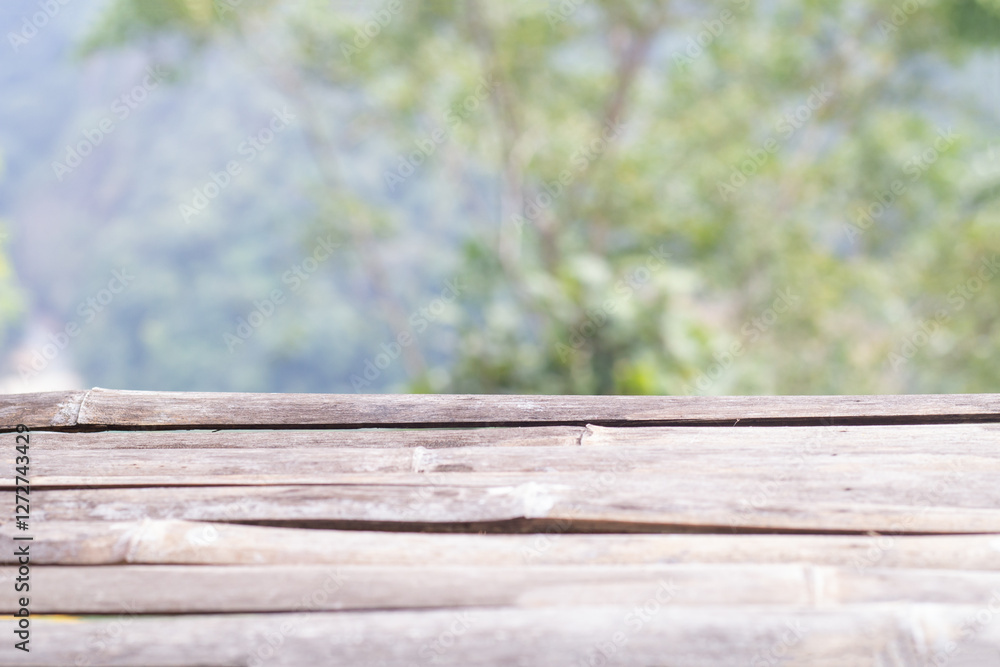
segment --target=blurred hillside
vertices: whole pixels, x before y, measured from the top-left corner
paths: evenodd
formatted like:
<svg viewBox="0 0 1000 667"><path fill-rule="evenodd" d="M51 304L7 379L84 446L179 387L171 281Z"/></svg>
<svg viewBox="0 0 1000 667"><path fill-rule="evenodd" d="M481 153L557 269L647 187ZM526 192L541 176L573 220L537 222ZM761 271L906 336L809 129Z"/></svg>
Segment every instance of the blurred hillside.
<svg viewBox="0 0 1000 667"><path fill-rule="evenodd" d="M10 1L0 11L6 42L0 65L0 254L0 392L72 385L138 389L344 392L445 391L551 393L837 393L997 391L1000 384L998 181L1000 177L1000 9L993 1L693 2L632 0L357 2L234 0L111 0L89 4Z"/></svg>

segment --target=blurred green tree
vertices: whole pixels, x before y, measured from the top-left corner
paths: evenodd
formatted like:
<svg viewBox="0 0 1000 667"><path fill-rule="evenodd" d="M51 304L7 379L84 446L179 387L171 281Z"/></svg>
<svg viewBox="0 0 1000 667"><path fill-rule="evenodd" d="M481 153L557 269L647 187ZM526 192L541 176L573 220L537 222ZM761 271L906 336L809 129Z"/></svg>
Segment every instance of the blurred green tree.
<svg viewBox="0 0 1000 667"><path fill-rule="evenodd" d="M411 326L399 282L377 252L401 193L424 187L430 201L453 200L464 241L456 358L430 362L412 348L407 362L414 390L549 393L807 393L996 390L1000 382L1000 340L996 182L1000 165L986 145L998 119L981 92L948 84L995 46L1000 5L992 0L902 0L893 5L862 0L692 3L645 0L577 0L489 3L482 0L353 3L178 0L153 6L140 0L116 0L86 46L93 49L181 34L195 47L234 39L256 55L300 111L322 182L314 197L320 210L350 212L335 229L349 244L394 333ZM382 194L352 185L336 136L324 122L340 91L360 100L354 133L394 142L400 155L384 166Z"/></svg>

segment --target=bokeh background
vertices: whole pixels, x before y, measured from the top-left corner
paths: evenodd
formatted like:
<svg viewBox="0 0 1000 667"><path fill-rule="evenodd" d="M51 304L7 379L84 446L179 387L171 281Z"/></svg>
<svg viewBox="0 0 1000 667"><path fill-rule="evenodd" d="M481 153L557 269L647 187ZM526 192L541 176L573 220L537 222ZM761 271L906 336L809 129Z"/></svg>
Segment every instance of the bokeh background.
<svg viewBox="0 0 1000 667"><path fill-rule="evenodd" d="M626 0L499 1L5 0L0 11L0 343L0 392L96 387L166 390L735 394L1000 391L1000 134L1000 1L736 0L717 2Z"/></svg>

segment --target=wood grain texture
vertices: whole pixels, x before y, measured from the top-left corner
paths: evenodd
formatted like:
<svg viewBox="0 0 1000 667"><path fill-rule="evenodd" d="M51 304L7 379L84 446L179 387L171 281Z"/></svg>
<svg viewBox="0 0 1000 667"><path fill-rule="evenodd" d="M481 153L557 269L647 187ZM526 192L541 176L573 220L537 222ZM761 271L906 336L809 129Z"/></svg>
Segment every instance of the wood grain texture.
<svg viewBox="0 0 1000 667"><path fill-rule="evenodd" d="M614 472L513 474L465 473L353 475L340 484L208 487L172 487L35 490L32 494L37 521L176 519L250 523L273 522L381 522L419 529L436 525L527 520L579 530L579 525L606 530L667 531L681 529L750 529L916 533L1000 533L1000 488L996 471L891 471L835 467L825 468L801 467L763 488L753 470L733 469L692 474L618 473Z"/></svg>
<svg viewBox="0 0 1000 667"><path fill-rule="evenodd" d="M1000 665L1000 395L785 397L347 396L94 391L0 397L0 425L26 423L31 429L31 653L0 647L0 665L407 665L872 665ZM0 613L11 613L17 562L13 548L0 552ZM11 491L15 451L0 447L0 485ZM3 521L0 536L7 544L22 533ZM11 616L3 617L0 632L13 638Z"/></svg>
<svg viewBox="0 0 1000 667"><path fill-rule="evenodd" d="M694 564L611 566L577 565L500 567L423 565L411 566L317 566L313 565L221 566L136 565L99 567L41 567L33 569L32 611L45 614L114 614L126 609L135 614L215 613L498 607L640 606L659 587L672 606L754 606L792 605L804 608L827 608L846 605L911 603L986 606L993 596L1000 616L1000 572L893 569L852 569L809 565ZM0 567L0 582L14 582L16 567ZM5 600L0 613L11 614L16 610L13 599Z"/></svg>
<svg viewBox="0 0 1000 667"><path fill-rule="evenodd" d="M408 429L394 428L389 429L223 430L219 431L203 430L62 432L48 431L36 433L33 443L38 451L57 459L57 453L73 450L136 450L225 449L276 449L295 450L313 448L350 448L383 449L423 447L429 449L472 446L489 447L577 446L586 429L580 426L523 426L525 427ZM174 457L183 457L182 453L174 451Z"/></svg>
<svg viewBox="0 0 1000 667"><path fill-rule="evenodd" d="M525 473L522 483L545 480L556 474L657 474L667 483L688 476L740 478L739 487L760 486L748 495L774 494L773 485L859 478L859 489L872 474L917 486L945 475L992 475L1000 487L1000 425L959 424L953 425L822 427L647 427L641 428L551 427L484 429L297 432L280 454L273 450L285 439L273 432L172 434L135 432L114 433L114 441L105 441L106 433L57 434L39 433L34 437L33 485L40 487L340 484L379 481L371 475L401 473L449 473L440 479L452 483L462 480L462 473ZM6 449L0 457L1 470L14 471L14 449ZM13 476L0 479L0 485L12 486ZM165 438L173 447L154 446ZM533 447L527 454L519 448L525 444ZM85 448L87 442L106 447Z"/></svg>
<svg viewBox="0 0 1000 667"><path fill-rule="evenodd" d="M577 667L589 664L667 665L674 667L779 664L825 667L881 667L889 665L927 665L940 653L949 665L992 665L1000 648L1000 622L964 631L964 623L984 607L923 604L864 605L812 610L795 606L763 608L701 607L659 604L653 589L642 607L586 606L542 608L202 615L141 617L124 610L113 617L36 617L32 652L18 657L18 665L160 666L198 665L203 666L267 665L297 667L309 665L370 665L408 667L416 665L536 665ZM2 620L0 632L9 632L10 620Z"/></svg>
<svg viewBox="0 0 1000 667"><path fill-rule="evenodd" d="M730 422L791 424L804 421L818 423L858 421L868 423L895 423L1000 421L1000 394L880 396L779 396L759 397L623 396L396 395L247 394L120 391L92 389L79 413L79 425L107 427L211 428L258 427L344 427L383 426L564 424L568 425L637 423L722 424Z"/></svg>
<svg viewBox="0 0 1000 667"><path fill-rule="evenodd" d="M430 564L463 566L510 567L521 565L650 565L676 563L808 564L847 567L861 572L871 567L968 570L1000 570L1000 535L932 536L871 535L855 536L833 535L677 534L662 535L576 534L557 530L533 535L503 535L398 533L378 531L312 530L263 526L148 519L134 522L40 522L32 544L32 562L41 565L175 564L180 565L342 565L425 566ZM0 525L0 539L10 540L17 533L10 524ZM0 552L1 564L15 563L13 552Z"/></svg>
<svg viewBox="0 0 1000 667"><path fill-rule="evenodd" d="M566 446L624 444L653 444L702 449L761 447L808 452L827 446L853 451L883 451L897 453L940 453L1000 450L1000 424L980 424L833 426L759 426L752 427L696 426L650 426L615 428L589 424L585 426L537 426L421 429L415 428L299 430L220 430L57 432L39 432L33 443L39 451L56 453L68 450L130 449L275 449L354 448L381 449L424 447L430 449L476 446L487 447Z"/></svg>
<svg viewBox="0 0 1000 667"><path fill-rule="evenodd" d="M14 430L21 423L31 429L39 429L71 427L76 425L81 405L86 392L82 391L65 391L25 394L0 394L0 432L9 432Z"/></svg>

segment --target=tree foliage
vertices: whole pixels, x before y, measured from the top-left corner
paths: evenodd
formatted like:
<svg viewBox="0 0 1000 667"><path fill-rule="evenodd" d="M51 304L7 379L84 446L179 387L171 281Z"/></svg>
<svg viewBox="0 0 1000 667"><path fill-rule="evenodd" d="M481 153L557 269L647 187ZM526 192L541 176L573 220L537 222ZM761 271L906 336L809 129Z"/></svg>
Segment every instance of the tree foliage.
<svg viewBox="0 0 1000 667"><path fill-rule="evenodd" d="M253 57L301 119L302 159L294 167L309 204L272 211L308 238L333 233L386 328L352 322L373 360L434 305L434 285L451 276L462 286L458 301L441 308L442 343L400 344L409 390L550 393L799 393L997 390L1000 370L988 361L1000 355L997 198L1000 163L987 140L996 129L996 110L975 86L959 86L995 48L1000 6L992 0L875 2L578 0L488 3L484 0L360 3L177 0L165 3L115 0L86 43L88 53L126 44L177 53L176 67L197 69L214 47L240 49ZM393 261L407 250L391 243L430 216L443 222L444 248L427 249L420 296ZM273 359L316 334L283 328L268 335ZM328 290L295 307L319 314L334 305ZM140 337L152 345L169 345L168 337L146 323ZM342 378L364 376L359 366L338 365ZM330 127L346 108L348 126ZM200 351L183 360L196 366Z"/></svg>

